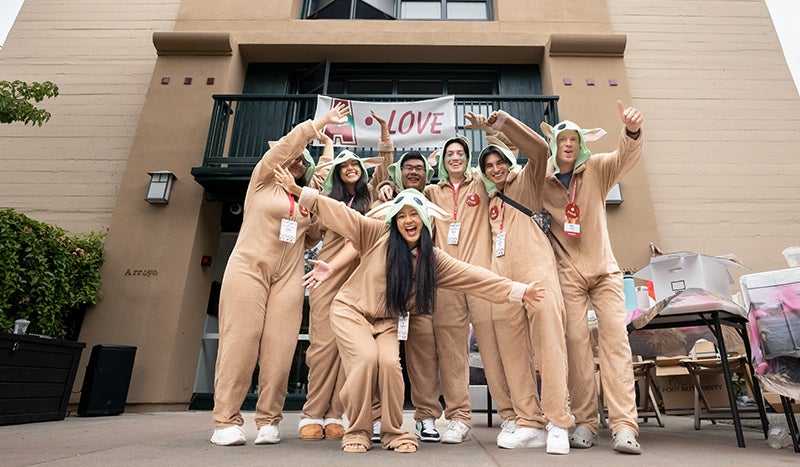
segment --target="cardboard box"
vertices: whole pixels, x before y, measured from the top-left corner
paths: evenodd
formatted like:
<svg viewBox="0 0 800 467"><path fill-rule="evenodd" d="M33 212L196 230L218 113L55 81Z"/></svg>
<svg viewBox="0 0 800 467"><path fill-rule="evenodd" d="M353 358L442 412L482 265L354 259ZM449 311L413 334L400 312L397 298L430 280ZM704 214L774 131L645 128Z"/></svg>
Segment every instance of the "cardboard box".
<svg viewBox="0 0 800 467"><path fill-rule="evenodd" d="M690 358L700 359L717 357L714 344L700 339L692 350L691 356L665 357L656 357L656 381L659 388L664 406L664 413L671 415L693 414L695 405L695 388L687 369L680 365L680 360ZM712 409L724 409L730 406L723 374L714 374L712 375L701 375L700 380L702 389Z"/></svg>
<svg viewBox="0 0 800 467"><path fill-rule="evenodd" d="M726 298L732 298L731 287L732 279L727 267L745 267L728 258L706 256L691 252L678 252L652 257L649 265L643 268L634 274L635 278L652 281L654 285L655 300L660 301L673 295L679 291L691 288L700 288L714 292Z"/></svg>
<svg viewBox="0 0 800 467"><path fill-rule="evenodd" d="M783 406L781 400L781 396L778 394L763 390L762 393L764 397L767 402L773 409L777 413L784 413ZM800 402L794 402L792 405L792 409L795 414L800 414Z"/></svg>

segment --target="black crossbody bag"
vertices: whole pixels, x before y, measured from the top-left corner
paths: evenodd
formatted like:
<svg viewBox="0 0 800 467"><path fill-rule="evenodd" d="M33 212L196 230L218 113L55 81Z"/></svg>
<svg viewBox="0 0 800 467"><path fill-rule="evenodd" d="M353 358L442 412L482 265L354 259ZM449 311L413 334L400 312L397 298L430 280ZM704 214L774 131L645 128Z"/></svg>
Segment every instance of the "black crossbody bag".
<svg viewBox="0 0 800 467"><path fill-rule="evenodd" d="M497 191L496 195L504 201L520 211L527 216L530 217L543 232L546 236L549 234L551 225L552 217L550 213L545 209L543 209L539 212L535 213L505 195L501 191Z"/></svg>

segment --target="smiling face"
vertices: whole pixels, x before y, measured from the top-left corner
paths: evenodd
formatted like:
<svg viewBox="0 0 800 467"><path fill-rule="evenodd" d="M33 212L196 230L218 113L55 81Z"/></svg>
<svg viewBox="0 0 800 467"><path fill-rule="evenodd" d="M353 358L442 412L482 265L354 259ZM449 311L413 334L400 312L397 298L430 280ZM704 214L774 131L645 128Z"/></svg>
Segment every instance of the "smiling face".
<svg viewBox="0 0 800 467"><path fill-rule="evenodd" d="M339 165L339 176L345 186L350 191L354 190L357 182L361 179L362 173L360 165L358 161L354 159L351 159Z"/></svg>
<svg viewBox="0 0 800 467"><path fill-rule="evenodd" d="M425 228L423 221L416 209L411 206L406 205L399 210L395 216L396 227L397 227L401 235L407 243L410 248L415 248L419 242L420 236L423 228Z"/></svg>
<svg viewBox="0 0 800 467"><path fill-rule="evenodd" d="M401 180L404 188L413 188L419 191L423 190L426 183L426 168L425 163L423 160L416 158L408 158L401 164Z"/></svg>
<svg viewBox="0 0 800 467"><path fill-rule="evenodd" d="M302 153L294 159L294 160L290 162L287 168L290 173L295 180L300 179L305 173L307 167L307 163Z"/></svg>
<svg viewBox="0 0 800 467"><path fill-rule="evenodd" d="M455 140L446 146L444 154L444 161L446 169L451 178L456 177L458 178L463 177L467 167L465 162L466 156L464 146Z"/></svg>
<svg viewBox="0 0 800 467"><path fill-rule="evenodd" d="M575 163L580 152L580 138L576 130L564 130L559 133L557 137L557 149L556 160L560 173L567 173L573 170Z"/></svg>
<svg viewBox="0 0 800 467"><path fill-rule="evenodd" d="M498 190L502 190L509 174L509 169L510 165L506 159L496 152L492 152L485 156L483 167L483 172L487 179L495 184Z"/></svg>

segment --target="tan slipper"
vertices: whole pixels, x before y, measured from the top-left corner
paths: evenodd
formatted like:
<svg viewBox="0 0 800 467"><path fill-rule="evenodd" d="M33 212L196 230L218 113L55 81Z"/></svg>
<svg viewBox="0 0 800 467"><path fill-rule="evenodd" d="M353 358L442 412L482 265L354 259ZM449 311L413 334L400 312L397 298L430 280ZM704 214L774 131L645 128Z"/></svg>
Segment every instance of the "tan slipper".
<svg viewBox="0 0 800 467"><path fill-rule="evenodd" d="M403 443L398 446L394 449L395 452L402 453L415 453L417 450L417 446L412 443Z"/></svg>
<svg viewBox="0 0 800 467"><path fill-rule="evenodd" d="M325 426L324 430L324 434L326 439L331 439L335 440L342 439L345 433L345 428L341 424L331 423Z"/></svg>
<svg viewBox="0 0 800 467"><path fill-rule="evenodd" d="M343 445L342 449L344 452L353 453L364 453L367 451L367 447L362 444L356 443L350 443Z"/></svg>
<svg viewBox="0 0 800 467"><path fill-rule="evenodd" d="M323 431L322 425L318 424L308 424L301 427L300 430L300 436L302 440L322 440L324 436Z"/></svg>

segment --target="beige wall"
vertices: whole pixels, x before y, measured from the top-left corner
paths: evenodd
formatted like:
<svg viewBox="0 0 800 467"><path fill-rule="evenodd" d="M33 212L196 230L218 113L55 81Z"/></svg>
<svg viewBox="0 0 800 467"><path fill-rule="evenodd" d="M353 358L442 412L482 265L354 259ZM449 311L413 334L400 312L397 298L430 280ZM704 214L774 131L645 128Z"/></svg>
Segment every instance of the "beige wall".
<svg viewBox="0 0 800 467"><path fill-rule="evenodd" d="M0 80L53 81L59 86L60 95L39 104L53 114L51 120L42 127L18 124L0 126L0 207L13 207L41 221L51 222L74 232L104 231L109 228L113 210L155 61L151 37L153 31L172 29L181 0L162 0L158 2L143 2L139 0L88 0L77 2L66 0L26 0L0 54Z"/></svg>
<svg viewBox="0 0 800 467"><path fill-rule="evenodd" d="M633 102L644 112L647 139L644 165L652 192L654 212L663 250L672 251L688 250L714 255L734 252L754 272L786 268L781 252L786 246L800 244L800 164L797 154L800 143L800 103L765 3L759 0L641 2L634 0L607 0L614 31L629 36L625 57Z"/></svg>

